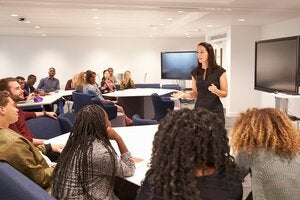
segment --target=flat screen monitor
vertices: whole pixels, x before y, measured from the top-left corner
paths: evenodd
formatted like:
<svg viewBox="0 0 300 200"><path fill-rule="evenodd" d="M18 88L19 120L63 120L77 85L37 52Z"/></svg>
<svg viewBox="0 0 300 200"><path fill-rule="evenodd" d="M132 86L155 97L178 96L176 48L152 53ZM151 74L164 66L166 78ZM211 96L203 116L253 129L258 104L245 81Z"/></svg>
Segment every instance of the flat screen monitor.
<svg viewBox="0 0 300 200"><path fill-rule="evenodd" d="M161 52L161 79L171 79L186 80L190 80L191 78L191 73L193 69L197 67L198 63L197 52L195 51L178 51L176 52Z"/></svg>
<svg viewBox="0 0 300 200"><path fill-rule="evenodd" d="M300 76L299 71L299 36L283 38L269 40L257 41L255 45L255 89L268 92L280 92L290 94L298 94L298 89Z"/></svg>

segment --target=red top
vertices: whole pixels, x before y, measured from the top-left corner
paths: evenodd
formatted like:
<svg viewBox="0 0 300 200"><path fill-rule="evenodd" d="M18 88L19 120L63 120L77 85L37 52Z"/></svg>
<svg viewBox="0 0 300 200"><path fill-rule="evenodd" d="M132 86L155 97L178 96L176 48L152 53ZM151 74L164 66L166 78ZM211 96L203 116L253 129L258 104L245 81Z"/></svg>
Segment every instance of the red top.
<svg viewBox="0 0 300 200"><path fill-rule="evenodd" d="M34 137L30 130L29 129L26 123L26 120L34 118L36 118L36 116L35 112L26 112L22 111L19 107L18 117L18 121L14 123L9 125L9 128L20 134L30 141L32 142L33 140L32 138Z"/></svg>

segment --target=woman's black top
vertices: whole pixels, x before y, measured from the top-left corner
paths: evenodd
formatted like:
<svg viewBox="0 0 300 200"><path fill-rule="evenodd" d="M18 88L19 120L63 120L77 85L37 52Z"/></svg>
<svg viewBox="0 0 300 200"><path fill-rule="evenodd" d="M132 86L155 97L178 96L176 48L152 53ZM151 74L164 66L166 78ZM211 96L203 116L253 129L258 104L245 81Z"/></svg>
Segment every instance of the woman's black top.
<svg viewBox="0 0 300 200"><path fill-rule="evenodd" d="M243 195L242 182L237 176L235 179L229 180L226 177L224 170L215 173L211 175L196 177L197 182L197 186L200 191L200 196L201 200L241 200ZM162 200L164 199L161 192L155 192L157 193L152 192L151 187L149 181L152 177L150 174L145 180L142 185L135 200Z"/></svg>
<svg viewBox="0 0 300 200"><path fill-rule="evenodd" d="M219 80L221 75L227 71L224 68L220 67L216 68L213 73L209 77L204 80L203 81L203 76L206 70L198 67L192 71L192 75L196 82L198 96L195 104L195 108L204 108L210 111L214 112L218 112L223 111L223 106L221 102L219 97L208 90L208 87L212 84L214 84L219 90L220 88L220 82Z"/></svg>

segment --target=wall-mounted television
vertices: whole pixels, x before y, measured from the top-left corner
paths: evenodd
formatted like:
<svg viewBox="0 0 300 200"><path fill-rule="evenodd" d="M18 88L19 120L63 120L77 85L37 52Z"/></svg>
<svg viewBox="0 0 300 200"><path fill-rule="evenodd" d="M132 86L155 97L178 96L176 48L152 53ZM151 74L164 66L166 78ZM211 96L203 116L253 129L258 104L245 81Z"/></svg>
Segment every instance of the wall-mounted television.
<svg viewBox="0 0 300 200"><path fill-rule="evenodd" d="M198 63L197 52L195 51L177 51L175 52L161 52L161 79L171 79L186 80L190 80L191 78L191 73L194 68L197 67Z"/></svg>
<svg viewBox="0 0 300 200"><path fill-rule="evenodd" d="M275 39L258 41L255 44L255 82L254 89L267 92L280 92L290 94L298 94L298 88L300 85L300 53L299 49L300 43L300 36L291 37Z"/></svg>

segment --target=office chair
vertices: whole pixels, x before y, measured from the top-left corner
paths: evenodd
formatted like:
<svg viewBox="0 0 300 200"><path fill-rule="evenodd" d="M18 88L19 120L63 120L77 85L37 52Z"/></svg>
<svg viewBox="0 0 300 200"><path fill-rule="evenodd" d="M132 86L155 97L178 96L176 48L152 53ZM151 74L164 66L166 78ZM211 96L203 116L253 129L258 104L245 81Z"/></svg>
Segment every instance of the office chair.
<svg viewBox="0 0 300 200"><path fill-rule="evenodd" d="M57 119L53 119L49 117L40 117L32 119L26 121L27 126L36 138L47 139L49 139L60 135L65 133L70 132L71 129L73 125L72 124L69 120L65 118L59 117Z"/></svg>
<svg viewBox="0 0 300 200"><path fill-rule="evenodd" d="M164 89L167 89L180 90L178 91L182 90L181 86L178 84L164 84L160 87Z"/></svg>
<svg viewBox="0 0 300 200"><path fill-rule="evenodd" d="M117 112L117 108L114 104L113 102L101 102L98 97L94 97L93 95L83 93L74 91L72 94L74 108L75 114L83 107L87 105L97 104L98 105L102 107L106 112L111 123L112 127L121 126L126 126L125 123L125 116L123 113Z"/></svg>
<svg viewBox="0 0 300 200"><path fill-rule="evenodd" d="M164 97L165 98L160 97L157 93L153 93L151 96L152 101L154 110L154 118L152 119L159 121L166 115L169 110L173 110L174 108L174 100L173 102L170 98Z"/></svg>
<svg viewBox="0 0 300 200"><path fill-rule="evenodd" d="M26 200L55 200L55 198L50 195L42 188L27 177L18 171L6 162L0 162L0 178L1 176L0 183L0 199L11 200L15 200L19 199Z"/></svg>
<svg viewBox="0 0 300 200"><path fill-rule="evenodd" d="M117 108L114 104L113 102L105 102L105 103L100 101L99 98L95 97L92 95L74 91L72 94L74 108L75 114L83 107L87 105L89 105L96 104L101 106L106 112L108 114L109 120L113 119L117 117Z"/></svg>
<svg viewBox="0 0 300 200"><path fill-rule="evenodd" d="M158 121L157 120L147 119L142 119L138 114L134 114L132 118L133 122L134 127L135 126L144 125L151 125L158 124Z"/></svg>

